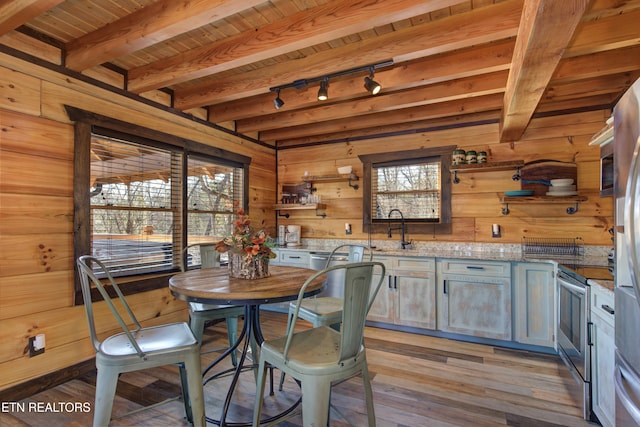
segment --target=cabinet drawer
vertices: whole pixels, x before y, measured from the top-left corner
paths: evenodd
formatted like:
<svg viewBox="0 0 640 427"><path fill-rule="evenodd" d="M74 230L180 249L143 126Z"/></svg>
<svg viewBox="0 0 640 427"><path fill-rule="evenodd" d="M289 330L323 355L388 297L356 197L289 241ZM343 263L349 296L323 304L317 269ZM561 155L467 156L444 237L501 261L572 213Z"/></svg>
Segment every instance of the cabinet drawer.
<svg viewBox="0 0 640 427"><path fill-rule="evenodd" d="M395 259L395 263L394 268L399 270L420 271L435 271L435 259L431 258L407 257L399 257Z"/></svg>
<svg viewBox="0 0 640 427"><path fill-rule="evenodd" d="M280 250L279 262L283 265L305 267L309 267L310 263L310 257L308 252L298 251L294 251Z"/></svg>
<svg viewBox="0 0 640 427"><path fill-rule="evenodd" d="M439 272L444 273L462 275L501 277L510 277L511 273L511 264L507 262L479 261L468 260L439 260Z"/></svg>
<svg viewBox="0 0 640 427"><path fill-rule="evenodd" d="M611 323L614 323L614 296L613 292L597 284L591 283L591 310L593 314L597 314L603 319Z"/></svg>

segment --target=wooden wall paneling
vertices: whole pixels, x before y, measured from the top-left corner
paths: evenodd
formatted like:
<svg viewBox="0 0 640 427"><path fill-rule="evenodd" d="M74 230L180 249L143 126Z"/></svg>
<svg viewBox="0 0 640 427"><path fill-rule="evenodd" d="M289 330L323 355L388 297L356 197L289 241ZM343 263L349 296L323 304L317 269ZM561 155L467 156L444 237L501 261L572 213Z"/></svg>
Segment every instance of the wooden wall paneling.
<svg viewBox="0 0 640 427"><path fill-rule="evenodd" d="M73 302L73 270L68 270L43 273L3 276L0 282L0 320L4 320L40 312L49 312L54 310L71 306ZM13 344L3 341L3 346Z"/></svg>
<svg viewBox="0 0 640 427"><path fill-rule="evenodd" d="M66 196L72 196L73 169L71 161L46 158L5 151L2 155L2 169L0 169L0 192L11 192L15 193Z"/></svg>
<svg viewBox="0 0 640 427"><path fill-rule="evenodd" d="M38 234L4 235L0 242L0 248L4 255L0 258L1 276L5 277L15 275L20 275L56 271L73 270L74 261L72 247L72 233L66 233L58 234L49 233L45 234Z"/></svg>
<svg viewBox="0 0 640 427"><path fill-rule="evenodd" d="M500 218L502 205L499 200L500 193L492 192L494 193L482 193L460 194L452 197L452 215L453 219L462 218L491 217Z"/></svg>
<svg viewBox="0 0 640 427"><path fill-rule="evenodd" d="M39 79L28 76L4 67L0 67L0 108L8 110L20 112L36 116L40 114L40 83ZM0 121L3 127L10 123L2 118L4 112L0 117Z"/></svg>
<svg viewBox="0 0 640 427"><path fill-rule="evenodd" d="M0 229L0 235L20 235L36 233L58 234L63 233L71 234L73 230L73 199L69 197L34 195L27 197L21 194L5 193L0 193ZM0 258L0 266L2 262Z"/></svg>
<svg viewBox="0 0 640 427"><path fill-rule="evenodd" d="M9 110L0 110L0 125L3 131L0 149L33 156L45 157L73 161L73 126Z"/></svg>

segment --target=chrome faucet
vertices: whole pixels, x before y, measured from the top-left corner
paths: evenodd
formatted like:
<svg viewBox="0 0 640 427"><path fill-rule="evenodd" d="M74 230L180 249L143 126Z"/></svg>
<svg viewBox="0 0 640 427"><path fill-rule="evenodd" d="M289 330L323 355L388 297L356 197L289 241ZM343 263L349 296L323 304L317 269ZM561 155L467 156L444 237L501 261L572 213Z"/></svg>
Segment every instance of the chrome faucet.
<svg viewBox="0 0 640 427"><path fill-rule="evenodd" d="M390 239L392 236L392 230L397 229L401 230L401 240L399 245L400 249L412 249L412 241L405 241L405 233L406 229L404 217L403 213L399 209L395 208L389 211L388 215L389 221L388 230L387 234ZM391 227L391 216L393 212L398 212L400 216L401 222L400 227Z"/></svg>

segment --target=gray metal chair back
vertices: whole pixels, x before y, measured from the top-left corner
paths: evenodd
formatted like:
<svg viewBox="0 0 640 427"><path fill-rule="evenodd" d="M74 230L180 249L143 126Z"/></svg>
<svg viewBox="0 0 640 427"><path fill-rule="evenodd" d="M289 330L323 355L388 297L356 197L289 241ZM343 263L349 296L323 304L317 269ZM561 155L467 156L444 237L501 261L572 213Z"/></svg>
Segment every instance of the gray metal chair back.
<svg viewBox="0 0 640 427"><path fill-rule="evenodd" d="M345 248L348 249L348 262L352 263L357 262L368 262L372 261L373 257L373 253L372 249L368 246L355 244L343 244L334 248L331 252L327 260L327 265L326 263L325 268L329 267L332 261L336 259L339 255Z"/></svg>
<svg viewBox="0 0 640 427"><path fill-rule="evenodd" d="M287 342L284 353L286 358L295 326L308 285L317 277L338 270L345 270L345 281L342 310L341 344L339 362L355 355L363 341L364 328L367 314L370 306L370 301L374 300L384 280L384 275L386 271L384 264L377 262L363 262L359 263L351 263L329 267L314 274L306 281L301 288L287 333ZM377 265L381 271L380 278L372 291L372 284L373 270Z"/></svg>
<svg viewBox="0 0 640 427"><path fill-rule="evenodd" d="M85 309L89 327L90 336L95 350L100 352L100 346L101 342L98 338L95 323L91 293L91 284L94 285L113 314L122 330L140 357L144 357L144 353L136 341L121 313L116 307L100 279L96 276L91 265L95 264L99 266L101 271L106 277L109 283L114 290L126 315L131 323L135 326L135 333L142 328L120 289L108 269L103 262L96 258L89 256L82 256L77 260Z"/></svg>
<svg viewBox="0 0 640 427"><path fill-rule="evenodd" d="M219 253L215 248L215 243L195 243L186 246L181 252L180 263L181 271L185 271L189 269L189 257L194 258L194 254L198 256L200 260L200 267L205 268L220 267L220 258ZM197 253L189 254L194 249L198 249Z"/></svg>
<svg viewBox="0 0 640 427"><path fill-rule="evenodd" d="M379 262L360 262L332 266L315 273L305 281L300 290L286 336L264 341L262 345L258 370L257 394L254 410L253 427L260 424L267 368L272 367L281 369L283 373L292 377L302 386L302 413L304 426L323 426L328 425L331 389L331 385L358 374L362 375L364 386L369 426L375 426L375 418L371 386L366 359L364 340L365 323L371 297L376 295L382 284L385 273L385 265ZM316 278L340 270L344 271L345 285L341 300L342 326L339 331L326 326L320 326L296 332L295 327L307 288ZM376 284L372 284L374 268L380 268L380 277Z"/></svg>
<svg viewBox="0 0 640 427"><path fill-rule="evenodd" d="M206 426L201 372L200 345L190 328L185 322L180 322L147 327L141 325L110 272L103 262L93 256L80 256L76 262L81 283L90 336L96 353L97 379L93 426L98 427L108 426L110 419L119 375L124 372L136 371L154 367L172 364L178 365L180 373L183 399L186 417L195 426ZM92 286L96 288L116 320L122 331L100 341L98 335L91 293ZM115 293L116 306L99 276L104 276ZM97 265L98 275L93 270ZM133 325L132 331L128 325ZM106 328L113 328L110 324Z"/></svg>

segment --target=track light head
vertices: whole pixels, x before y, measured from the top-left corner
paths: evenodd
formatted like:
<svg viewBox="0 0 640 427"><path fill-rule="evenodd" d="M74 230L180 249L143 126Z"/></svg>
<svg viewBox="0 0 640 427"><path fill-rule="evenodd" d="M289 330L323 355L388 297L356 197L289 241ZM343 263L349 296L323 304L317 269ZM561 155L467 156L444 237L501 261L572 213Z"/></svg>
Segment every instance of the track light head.
<svg viewBox="0 0 640 427"><path fill-rule="evenodd" d="M364 78L364 86L368 92L369 92L373 95L375 95L379 93L381 89L381 85L373 79L373 72L371 75Z"/></svg>
<svg viewBox="0 0 640 427"><path fill-rule="evenodd" d="M328 99L328 78L324 78L320 83L320 87L318 93L317 99L320 101L324 101Z"/></svg>
<svg viewBox="0 0 640 427"><path fill-rule="evenodd" d="M284 102L280 97L280 89L278 89L276 93L276 97L273 102L274 102L274 104L275 108L279 110L284 104Z"/></svg>

